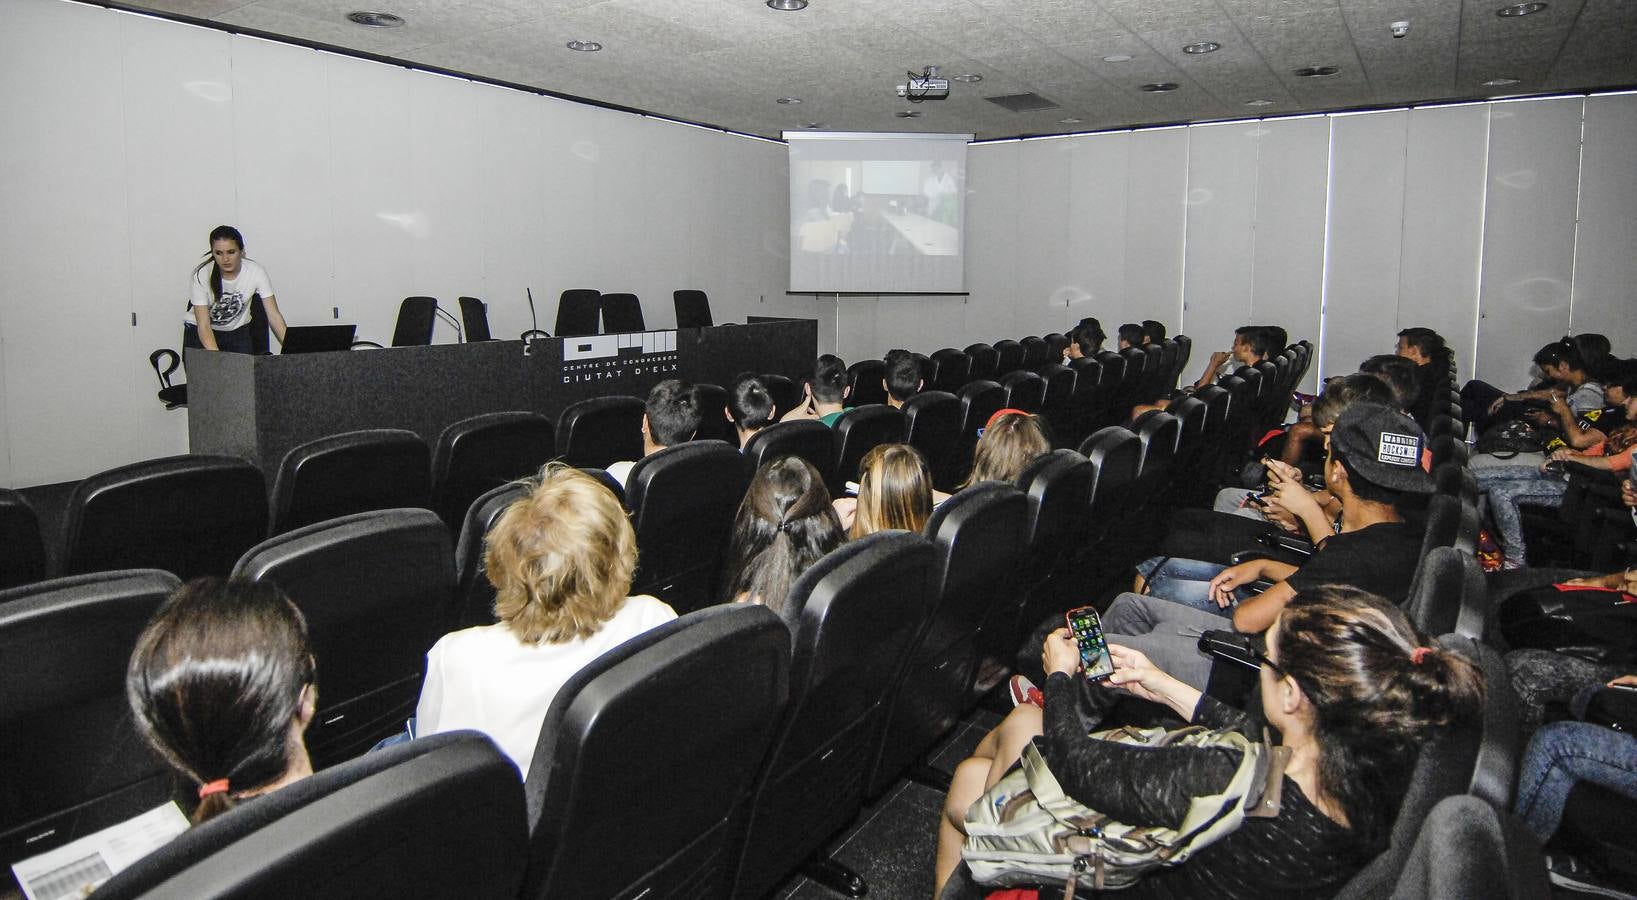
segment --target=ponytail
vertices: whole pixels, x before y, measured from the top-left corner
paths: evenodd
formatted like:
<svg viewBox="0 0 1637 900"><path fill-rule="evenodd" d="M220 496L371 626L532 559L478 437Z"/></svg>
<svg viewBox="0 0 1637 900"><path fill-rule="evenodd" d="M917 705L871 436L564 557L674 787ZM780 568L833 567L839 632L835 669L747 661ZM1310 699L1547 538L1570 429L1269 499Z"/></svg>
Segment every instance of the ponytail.
<svg viewBox="0 0 1637 900"><path fill-rule="evenodd" d="M220 240L231 240L237 245L242 259L244 251L244 243L241 233L233 226L221 225L213 229L209 235L209 246L202 261L195 267L194 277L208 265L212 268L209 280L209 287L213 304L220 301L222 289L222 275L219 264L215 262L213 248L214 243Z"/></svg>

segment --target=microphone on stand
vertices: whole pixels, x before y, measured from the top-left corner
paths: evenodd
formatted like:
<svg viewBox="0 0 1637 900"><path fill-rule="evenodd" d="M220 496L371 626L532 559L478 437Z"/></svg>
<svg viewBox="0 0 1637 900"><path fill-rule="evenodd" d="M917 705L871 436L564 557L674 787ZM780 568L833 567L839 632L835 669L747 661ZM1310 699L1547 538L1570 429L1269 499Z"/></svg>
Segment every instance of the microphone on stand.
<svg viewBox="0 0 1637 900"><path fill-rule="evenodd" d="M450 324L457 331L457 343L464 342L463 331L459 321L451 314L434 305L434 313Z"/></svg>
<svg viewBox="0 0 1637 900"><path fill-rule="evenodd" d="M525 343L524 349L525 355L529 354L529 346L531 342L537 339L549 338L551 336L546 332L538 329L536 310L531 288L526 287L526 294L531 316L531 329L523 333L520 337Z"/></svg>

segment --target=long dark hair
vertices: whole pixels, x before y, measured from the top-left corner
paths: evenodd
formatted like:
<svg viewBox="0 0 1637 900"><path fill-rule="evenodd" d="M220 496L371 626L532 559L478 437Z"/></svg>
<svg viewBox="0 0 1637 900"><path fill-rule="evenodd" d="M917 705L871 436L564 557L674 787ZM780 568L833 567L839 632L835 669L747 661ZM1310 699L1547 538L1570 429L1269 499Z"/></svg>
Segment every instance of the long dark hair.
<svg viewBox="0 0 1637 900"><path fill-rule="evenodd" d="M1481 713L1484 693L1483 673L1460 654L1436 648L1430 638L1417 632L1400 608L1381 597L1349 587L1330 585L1298 593L1282 613L1275 646L1279 671L1295 679L1314 709L1314 735L1320 749L1318 779L1322 791L1338 803L1355 833L1367 847L1384 847L1408 787L1419 749L1438 727L1476 720Z"/></svg>
<svg viewBox="0 0 1637 900"><path fill-rule="evenodd" d="M180 772L201 786L226 779L228 788L203 795L192 819L197 824L236 806L236 797L277 783L292 767L291 726L301 710L303 690L315 683L315 666L302 613L275 586L239 579L211 578L195 579L176 591L159 609L138 640L128 669L127 695L139 728L152 746Z"/></svg>
<svg viewBox="0 0 1637 900"><path fill-rule="evenodd" d="M821 476L811 464L798 457L786 456L760 466L738 510L729 550L725 594L730 601L742 595L783 615L790 586L811 564L842 543L844 535Z"/></svg>
<svg viewBox="0 0 1637 900"><path fill-rule="evenodd" d="M213 302L220 300L222 287L222 275L219 264L214 261L213 244L219 240L232 240L238 246L241 262L244 257L244 242L241 234L236 228L226 225L219 225L210 232L205 257L194 270L195 276L208 265L212 269L209 282Z"/></svg>

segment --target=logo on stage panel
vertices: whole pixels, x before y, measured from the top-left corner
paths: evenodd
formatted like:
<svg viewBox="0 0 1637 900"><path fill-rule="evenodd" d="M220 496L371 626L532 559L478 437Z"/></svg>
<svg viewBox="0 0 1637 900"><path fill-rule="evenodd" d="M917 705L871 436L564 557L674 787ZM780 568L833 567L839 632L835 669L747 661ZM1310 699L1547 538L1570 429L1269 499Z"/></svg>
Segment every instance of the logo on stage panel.
<svg viewBox="0 0 1637 900"><path fill-rule="evenodd" d="M640 376L663 375L678 372L679 365L675 330L612 334L563 338L562 384L572 384Z"/></svg>

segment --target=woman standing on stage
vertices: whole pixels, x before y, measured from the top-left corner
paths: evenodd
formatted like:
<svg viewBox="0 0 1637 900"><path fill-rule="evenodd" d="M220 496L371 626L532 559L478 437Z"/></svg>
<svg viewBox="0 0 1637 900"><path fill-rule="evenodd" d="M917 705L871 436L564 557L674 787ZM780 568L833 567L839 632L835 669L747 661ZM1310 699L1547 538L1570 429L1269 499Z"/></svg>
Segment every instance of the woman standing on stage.
<svg viewBox="0 0 1637 900"><path fill-rule="evenodd" d="M268 323L281 345L285 339L286 324L278 308L269 276L262 266L244 256L243 237L235 227L223 225L210 231L210 253L194 270L190 282L189 313L185 318L183 346L243 353L252 352L250 329L251 299L259 294L264 307Z"/></svg>

